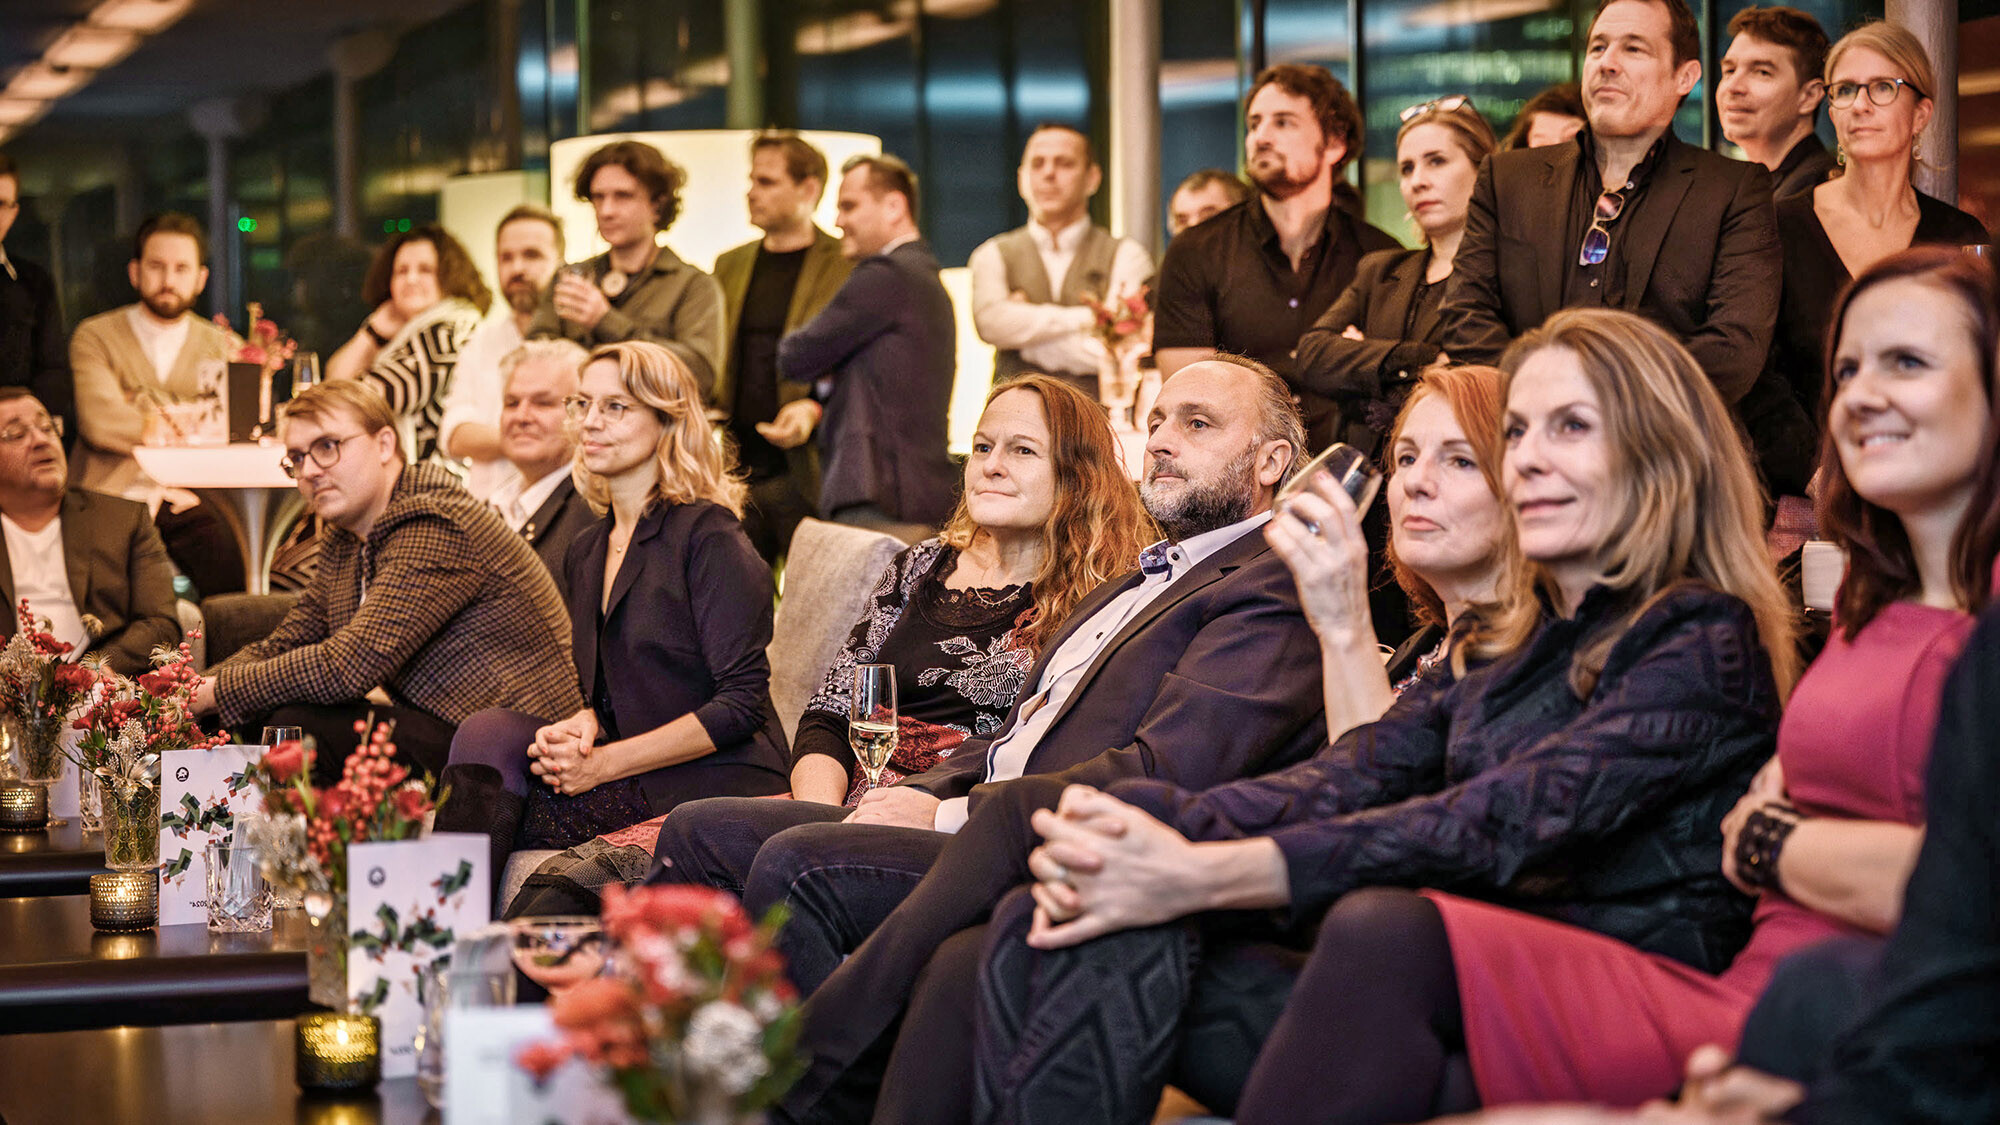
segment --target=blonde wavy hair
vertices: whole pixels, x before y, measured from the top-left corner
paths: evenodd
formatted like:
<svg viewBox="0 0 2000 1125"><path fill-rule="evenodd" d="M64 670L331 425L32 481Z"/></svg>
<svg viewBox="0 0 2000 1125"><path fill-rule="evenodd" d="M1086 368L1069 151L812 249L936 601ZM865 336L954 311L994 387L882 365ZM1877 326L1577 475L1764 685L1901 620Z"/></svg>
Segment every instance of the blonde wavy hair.
<svg viewBox="0 0 2000 1125"><path fill-rule="evenodd" d="M652 500L669 504L682 504L705 500L726 508L740 519L747 489L737 473L733 453L718 439L706 415L696 381L686 365L668 349L652 343L632 341L601 346L589 353L583 368L604 359L616 363L625 392L639 404L652 410L664 425L655 451L658 468ZM610 509L609 484L584 466L580 445L571 469L575 487L599 515ZM580 428L580 420L568 423L574 441Z"/></svg>
<svg viewBox="0 0 2000 1125"><path fill-rule="evenodd" d="M1932 101L1937 85L1935 70L1927 51L1914 34L1898 24L1879 19L1864 23L1841 37L1827 52L1823 80L1829 90L1828 114L1834 113L1830 98L1833 72L1847 52L1858 47L1870 49L1884 57L1913 88L1912 94L1921 102ZM1918 139L1911 139L1910 165L1912 172L1925 162L1918 156ZM1835 179L1846 171L1845 163L1836 164L1831 176ZM1868 97L1864 90L1858 97Z"/></svg>
<svg viewBox="0 0 2000 1125"><path fill-rule="evenodd" d="M1140 502L1138 492L1121 467L1117 442L1102 406L1070 385L1045 374L1030 374L996 385L987 398L988 405L1002 394L1024 390L1040 398L1049 432L1056 502L1040 533L1043 547L1041 566L1032 579L1033 616L1017 635L1036 652L1062 625L1085 594L1108 580L1133 570L1144 547L1160 537L1159 530ZM941 541L961 551L970 545L979 531L962 497L940 534Z"/></svg>
<svg viewBox="0 0 2000 1125"><path fill-rule="evenodd" d="M1580 697L1590 696L1610 650L1630 624L1675 586L1694 581L1743 600L1751 610L1783 699L1800 672L1793 610L1768 556L1763 531L1765 495L1734 421L1706 374L1678 341L1643 317L1616 310L1572 309L1559 312L1512 344L1501 360L1508 387L1530 356L1549 348L1571 352L1598 399L1610 452L1611 502L1618 505L1607 541L1600 545L1604 586L1616 591L1626 608L1620 626L1605 630L1576 654L1570 684ZM1544 614L1538 593L1556 594L1556 585L1546 569L1517 555L1501 606L1466 647L1477 657L1493 659L1525 648Z"/></svg>

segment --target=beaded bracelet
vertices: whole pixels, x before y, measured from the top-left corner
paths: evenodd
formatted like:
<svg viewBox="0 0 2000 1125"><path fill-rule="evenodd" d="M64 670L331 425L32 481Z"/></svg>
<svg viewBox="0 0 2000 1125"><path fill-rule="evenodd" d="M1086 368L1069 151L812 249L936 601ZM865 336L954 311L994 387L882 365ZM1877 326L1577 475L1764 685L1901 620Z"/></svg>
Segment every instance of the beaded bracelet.
<svg viewBox="0 0 2000 1125"><path fill-rule="evenodd" d="M1738 838L1735 853L1738 876L1745 883L1757 889L1779 889L1778 860L1784 844L1801 819L1796 808L1784 802L1773 801L1750 813Z"/></svg>

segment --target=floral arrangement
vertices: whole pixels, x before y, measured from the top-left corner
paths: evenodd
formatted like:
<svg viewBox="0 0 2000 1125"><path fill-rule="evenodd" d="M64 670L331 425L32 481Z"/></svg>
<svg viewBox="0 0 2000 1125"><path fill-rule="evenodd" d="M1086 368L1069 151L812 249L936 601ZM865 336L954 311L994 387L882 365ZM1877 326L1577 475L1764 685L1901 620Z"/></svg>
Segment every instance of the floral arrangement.
<svg viewBox="0 0 2000 1125"><path fill-rule="evenodd" d="M424 782L410 777L409 768L393 761L392 723L375 724L372 716L354 724L361 745L346 758L341 780L324 789L310 784L316 750L311 741L288 741L270 749L251 771L253 782L261 788L267 827L266 877L299 890L340 893L346 885L347 846L354 842L404 840L417 836L432 804Z"/></svg>
<svg viewBox="0 0 2000 1125"><path fill-rule="evenodd" d="M0 711L14 727L14 762L24 779L46 781L59 777L61 762L60 730L62 721L87 698L97 683L100 662L80 663L67 659L74 646L55 639L49 619L36 619L26 598L17 605L18 628L0 653Z"/></svg>
<svg viewBox="0 0 2000 1125"><path fill-rule="evenodd" d="M780 907L754 925L734 895L696 886L645 886L630 891L615 885L606 888L601 919L614 948L613 974L580 982L551 1000L553 1019L563 1034L559 1041L531 1044L517 1056L517 1063L541 1081L572 1057L607 1068L631 1115L645 1121L672 1122L695 1120L718 1109L750 1112L775 1102L804 1070L794 1051L799 1030L799 999L784 975L782 957L771 946L784 917Z"/></svg>
<svg viewBox="0 0 2000 1125"><path fill-rule="evenodd" d="M297 350L296 342L283 334L274 321L264 317L261 303L253 301L248 303L248 335L236 336L225 314L217 313L213 319L218 326L229 332L237 343L229 356L229 362L255 364L269 371L274 371L290 360Z"/></svg>
<svg viewBox="0 0 2000 1125"><path fill-rule="evenodd" d="M205 734L194 720L191 701L203 678L194 668L189 644L185 640L173 648L158 646L151 654L152 669L131 681L100 666L93 668L93 682L97 689L83 712L71 725L81 733L76 748L79 765L93 772L108 763L111 744L132 723L138 724L138 745L153 756L170 750L211 748L227 743L226 733Z"/></svg>
<svg viewBox="0 0 2000 1125"><path fill-rule="evenodd" d="M1092 295L1084 295L1084 305L1093 312L1092 334L1114 355L1136 344L1145 343L1150 337L1151 313L1148 302L1149 288L1142 286L1137 292L1102 301Z"/></svg>

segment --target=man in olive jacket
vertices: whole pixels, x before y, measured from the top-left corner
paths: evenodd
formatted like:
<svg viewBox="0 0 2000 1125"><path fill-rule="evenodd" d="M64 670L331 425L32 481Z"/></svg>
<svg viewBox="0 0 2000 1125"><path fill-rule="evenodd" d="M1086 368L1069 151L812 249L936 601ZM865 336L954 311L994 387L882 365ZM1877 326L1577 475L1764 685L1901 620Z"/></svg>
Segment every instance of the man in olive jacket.
<svg viewBox="0 0 2000 1125"><path fill-rule="evenodd" d="M776 358L779 338L811 321L832 299L849 276L853 264L841 254L840 240L815 226L812 217L828 178L825 155L795 134L769 131L753 139L748 204L750 221L765 233L762 238L724 252L715 262L714 275L722 287L729 355L713 400L724 413L751 491L742 525L760 554L774 565L785 552L799 521L813 512L819 490L816 448L807 440L816 414L810 404L788 410L792 404L809 398L809 387L780 378Z"/></svg>

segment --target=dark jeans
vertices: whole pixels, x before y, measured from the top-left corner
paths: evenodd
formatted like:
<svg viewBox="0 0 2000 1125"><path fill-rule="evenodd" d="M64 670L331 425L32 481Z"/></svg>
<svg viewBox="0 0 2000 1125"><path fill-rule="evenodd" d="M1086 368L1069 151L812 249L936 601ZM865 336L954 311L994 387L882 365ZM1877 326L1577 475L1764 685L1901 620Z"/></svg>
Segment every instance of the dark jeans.
<svg viewBox="0 0 2000 1125"><path fill-rule="evenodd" d="M408 766L417 777L442 773L456 727L442 719L415 708L359 700L336 704L290 704L274 709L267 717L242 724L246 737L254 742L263 726L297 726L317 744L312 783L323 787L339 782L347 758L368 734L355 731L355 724L372 715L377 723L394 722L389 741L395 746L395 760Z"/></svg>
<svg viewBox="0 0 2000 1125"><path fill-rule="evenodd" d="M811 995L916 886L951 837L927 830L840 823L850 810L810 802L741 798L712 798L678 806L663 824L656 855L661 867L648 881L694 883L736 892L753 918L782 903L790 916L777 941L792 980L803 995Z"/></svg>

